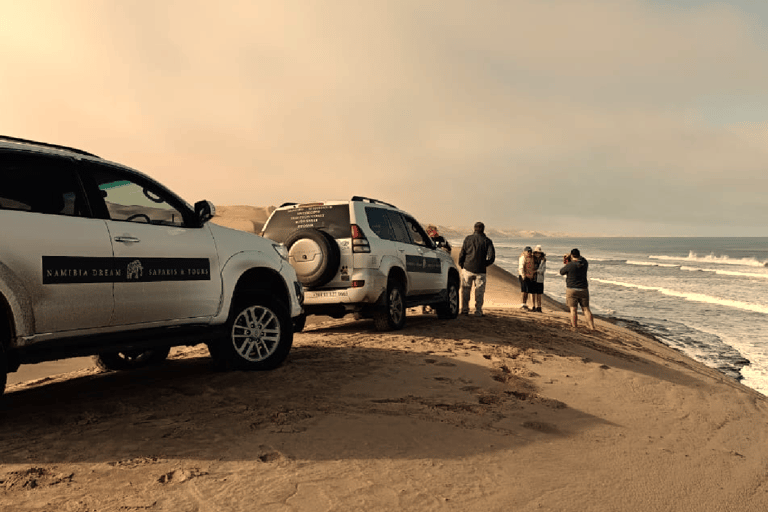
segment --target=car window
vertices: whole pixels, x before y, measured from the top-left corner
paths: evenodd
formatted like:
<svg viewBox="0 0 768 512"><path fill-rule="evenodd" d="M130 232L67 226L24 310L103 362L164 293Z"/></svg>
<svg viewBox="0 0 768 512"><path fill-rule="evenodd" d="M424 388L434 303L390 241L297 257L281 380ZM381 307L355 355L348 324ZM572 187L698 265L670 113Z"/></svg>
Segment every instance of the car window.
<svg viewBox="0 0 768 512"><path fill-rule="evenodd" d="M89 216L89 211L83 190L73 168L67 160L49 156L12 153L1 153L0 158L0 209L16 210L57 215L76 216Z"/></svg>
<svg viewBox="0 0 768 512"><path fill-rule="evenodd" d="M433 244L429 237L420 225L415 219L405 216L403 216L408 232L413 243L417 245L432 248Z"/></svg>
<svg viewBox="0 0 768 512"><path fill-rule="evenodd" d="M92 168L91 175L105 203L110 219L115 220L169 226L185 226L183 211L173 204L178 201L160 187L117 169L101 166Z"/></svg>
<svg viewBox="0 0 768 512"><path fill-rule="evenodd" d="M402 217L397 211L387 210L387 215L394 232L395 240L396 241L403 243L411 244L411 240L408 234L407 228Z"/></svg>
<svg viewBox="0 0 768 512"><path fill-rule="evenodd" d="M326 232L337 239L351 238L349 208L348 204L328 205L316 204L282 210L278 210L274 212L265 226L263 236L282 244L295 230L309 228L318 229Z"/></svg>
<svg viewBox="0 0 768 512"><path fill-rule="evenodd" d="M388 216L387 210L375 207L366 207L365 210L368 223L372 231L381 239L386 240L397 241L396 237Z"/></svg>

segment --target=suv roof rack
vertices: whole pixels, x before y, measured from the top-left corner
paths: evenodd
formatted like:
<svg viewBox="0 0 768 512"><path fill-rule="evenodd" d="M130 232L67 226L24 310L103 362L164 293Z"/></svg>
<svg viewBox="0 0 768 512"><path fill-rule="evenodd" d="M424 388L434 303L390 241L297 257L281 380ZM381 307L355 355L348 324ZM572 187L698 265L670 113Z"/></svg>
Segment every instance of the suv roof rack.
<svg viewBox="0 0 768 512"><path fill-rule="evenodd" d="M101 158L96 155L82 150L70 147L36 141L20 138L0 135L0 141L6 141L41 146L68 151L96 158Z"/></svg>
<svg viewBox="0 0 768 512"><path fill-rule="evenodd" d="M397 207L392 204L384 202L379 200L361 196L353 196L350 201L364 201L372 203L385 205L394 208L398 209Z"/></svg>

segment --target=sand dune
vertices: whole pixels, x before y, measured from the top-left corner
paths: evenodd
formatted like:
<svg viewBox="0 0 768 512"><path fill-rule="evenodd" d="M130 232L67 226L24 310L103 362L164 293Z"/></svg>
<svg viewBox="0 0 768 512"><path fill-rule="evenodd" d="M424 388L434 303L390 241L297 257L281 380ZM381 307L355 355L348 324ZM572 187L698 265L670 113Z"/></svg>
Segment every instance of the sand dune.
<svg viewBox="0 0 768 512"><path fill-rule="evenodd" d="M229 206L225 205L221 206L216 205L216 215L212 221L218 224L235 229L256 233L260 232L261 228L275 207L260 207L241 205ZM574 236L573 234L509 229L498 229L494 227L489 227L487 233L492 238L537 238ZM462 238L473 231L472 226L466 227L453 227L436 224L441 234L446 237L452 239ZM425 227L428 221L422 222Z"/></svg>
<svg viewBox="0 0 768 512"><path fill-rule="evenodd" d="M274 206L264 207L258 207L245 205L225 206L216 205L216 214L212 220L215 223L227 227L253 233L259 233L262 227L275 207Z"/></svg>
<svg viewBox="0 0 768 512"><path fill-rule="evenodd" d="M282 368L268 373L214 372L203 346L175 350L166 366L129 373L106 373L90 369L9 386L0 427L0 509L11 511L55 510L90 511L414 510L691 511L764 511L768 505L768 403L765 397L651 340L626 329L598 320L598 332L568 330L567 314L554 302L545 302L545 313L525 313L511 305L518 303L516 280L495 266L489 273L486 318L464 317L449 321L411 311L404 331L374 333L370 321L311 319Z"/></svg>

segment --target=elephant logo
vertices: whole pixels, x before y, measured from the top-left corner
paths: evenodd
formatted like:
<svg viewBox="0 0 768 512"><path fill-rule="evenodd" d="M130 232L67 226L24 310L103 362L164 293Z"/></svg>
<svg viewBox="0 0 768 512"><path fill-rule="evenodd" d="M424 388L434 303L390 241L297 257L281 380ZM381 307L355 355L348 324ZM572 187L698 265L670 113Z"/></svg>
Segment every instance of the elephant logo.
<svg viewBox="0 0 768 512"><path fill-rule="evenodd" d="M126 279L131 280L133 279L138 280L142 277L143 273L143 268L141 264L140 260L134 260L128 264L126 274Z"/></svg>

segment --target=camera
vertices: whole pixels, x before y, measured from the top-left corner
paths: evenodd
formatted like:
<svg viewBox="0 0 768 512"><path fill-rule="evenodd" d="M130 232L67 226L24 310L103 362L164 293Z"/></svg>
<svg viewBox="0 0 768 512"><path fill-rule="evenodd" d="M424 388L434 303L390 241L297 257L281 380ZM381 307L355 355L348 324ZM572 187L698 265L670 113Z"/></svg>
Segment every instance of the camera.
<svg viewBox="0 0 768 512"><path fill-rule="evenodd" d="M569 254L565 254L563 257L563 263L566 264L570 262L571 262L571 255Z"/></svg>

